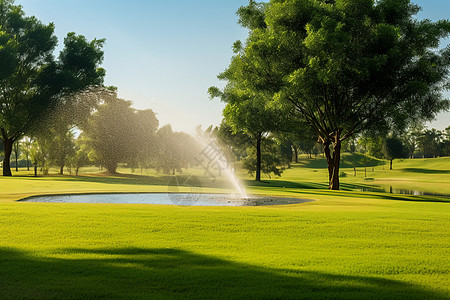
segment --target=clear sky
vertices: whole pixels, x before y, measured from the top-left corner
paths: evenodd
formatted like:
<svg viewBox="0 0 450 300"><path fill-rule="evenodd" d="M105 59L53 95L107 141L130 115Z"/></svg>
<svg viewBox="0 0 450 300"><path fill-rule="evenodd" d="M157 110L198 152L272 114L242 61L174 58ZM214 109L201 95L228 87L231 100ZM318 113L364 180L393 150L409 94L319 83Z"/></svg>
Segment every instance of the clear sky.
<svg viewBox="0 0 450 300"><path fill-rule="evenodd" d="M219 124L222 118L221 113L224 106L218 99L210 101L207 94L208 86L224 86L215 77L228 66L232 55L231 47L235 40L245 40L248 31L239 27L235 13L240 6L248 4L248 0L106 0L16 0L16 4L22 4L26 15L34 15L44 23L54 22L56 29L56 34L61 45L66 34L71 31L85 35L88 39L106 38L104 66L107 72L105 84L118 86L119 97L133 101L135 107L140 109L151 108L156 112L161 125L169 123L177 130L192 131L199 123L204 127ZM424 9L417 17L435 20L449 18L450 12L450 0L413 0ZM441 130L450 124L450 112L438 115L438 121L430 125Z"/></svg>

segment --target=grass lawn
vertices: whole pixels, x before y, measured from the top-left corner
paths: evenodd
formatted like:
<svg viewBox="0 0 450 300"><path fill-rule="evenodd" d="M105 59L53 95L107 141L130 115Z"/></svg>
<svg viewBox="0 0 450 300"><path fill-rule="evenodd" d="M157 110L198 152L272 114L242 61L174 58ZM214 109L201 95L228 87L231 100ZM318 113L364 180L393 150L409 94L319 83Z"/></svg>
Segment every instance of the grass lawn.
<svg viewBox="0 0 450 300"><path fill-rule="evenodd" d="M348 175L342 179L343 191L326 191L326 171L321 160L303 160L278 178L256 184L242 173L250 193L314 199L316 201L296 205L257 207L183 207L156 205L19 203L13 200L36 194L88 192L167 191L168 177L156 174L119 176L108 179L100 175L28 177L23 170L17 177L0 179L0 299L97 298L191 298L195 299L228 298L331 298L450 299L450 249L449 244L450 204L448 199L424 196L409 196L349 191L350 187L391 183L413 186L422 185L431 190L450 191L450 159L437 159L394 162L394 171L382 170L382 165L367 169L370 180L365 180L360 168L355 178L351 166L343 169ZM220 180L203 191L222 191Z"/></svg>

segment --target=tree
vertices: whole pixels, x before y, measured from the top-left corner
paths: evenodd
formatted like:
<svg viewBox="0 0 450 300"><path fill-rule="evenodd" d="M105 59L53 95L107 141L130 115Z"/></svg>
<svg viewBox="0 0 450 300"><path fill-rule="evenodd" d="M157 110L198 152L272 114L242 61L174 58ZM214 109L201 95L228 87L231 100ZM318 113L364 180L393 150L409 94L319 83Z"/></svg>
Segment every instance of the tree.
<svg viewBox="0 0 450 300"><path fill-rule="evenodd" d="M276 153L279 159L279 160L283 166L287 166L287 168L291 168L291 164L293 160L294 156L293 143L290 138L290 135L281 133L272 133L272 139L277 145L278 150Z"/></svg>
<svg viewBox="0 0 450 300"><path fill-rule="evenodd" d="M394 159L407 157L408 153L407 149L399 138L391 137L389 137L384 140L383 145L383 152L385 156L386 159L390 160L390 170L392 170L393 161Z"/></svg>
<svg viewBox="0 0 450 300"><path fill-rule="evenodd" d="M97 68L103 57L101 49L104 40L95 40L88 45L95 48L96 56L93 60L94 64L85 64L86 60L79 59L90 54L86 47L77 48L72 46L74 40L85 38L70 32L64 42L64 47L58 60L54 59L53 52L57 44L53 24L44 25L34 17L26 17L20 6L15 6L13 0L0 0L0 59L2 66L0 73L0 87L2 91L0 95L0 123L1 139L5 147L5 157L3 163L3 176L11 176L10 161L13 143L42 123L42 118L66 96L84 89L87 85L101 83L105 70Z"/></svg>
<svg viewBox="0 0 450 300"><path fill-rule="evenodd" d="M28 137L24 137L21 144L22 152L22 158L26 160L27 170L29 171L30 156L31 146L31 139Z"/></svg>
<svg viewBox="0 0 450 300"><path fill-rule="evenodd" d="M449 102L442 98L442 92L446 87L450 61L450 48L437 51L441 38L447 37L450 31L450 23L446 21L432 22L428 20L418 21L413 17L420 9L408 0L319 0L315 1L297 0L272 0L259 15L265 21L240 23L251 29L245 46L231 61L244 61L246 65L236 70L230 67L230 72L237 73L246 86L240 86L241 94L268 94L265 100L276 103L290 112L294 112L297 118L308 123L318 135L327 159L330 189L339 189L339 167L342 142L361 132L378 128L404 128L414 120L431 120L438 111L449 107ZM230 75L226 79L233 86L237 84ZM252 0L247 9L251 11L255 5Z"/></svg>
<svg viewBox="0 0 450 300"><path fill-rule="evenodd" d="M136 153L135 149L136 145L136 118L135 111L131 106L131 102L118 98L114 91L110 96L105 98L103 104L99 106L97 111L91 115L87 124L82 128L87 142L93 151L91 158L98 164L106 168L108 174L116 174L118 163L131 161Z"/></svg>
<svg viewBox="0 0 450 300"><path fill-rule="evenodd" d="M173 131L170 125L165 125L156 132L157 149L156 164L156 169L165 173L175 175L177 172L182 173L182 168L186 167L193 163L194 163L194 158L201 150L195 140L189 135L183 132L173 132Z"/></svg>
<svg viewBox="0 0 450 300"><path fill-rule="evenodd" d="M17 173L18 171L18 158L20 154L21 151L19 142L20 141L16 140L13 145L13 149L15 156L15 167Z"/></svg>
<svg viewBox="0 0 450 300"><path fill-rule="evenodd" d="M69 173L72 174L72 170L76 171L74 172L77 177L81 168L88 165L90 161L88 156L89 152L89 148L84 139L83 134L81 134L75 142L75 146L73 154L68 158L68 165Z"/></svg>
<svg viewBox="0 0 450 300"><path fill-rule="evenodd" d="M418 135L417 141L419 146L422 150L423 158L430 157L435 157L439 155L439 145L441 140L442 132L433 128L434 129L429 129L425 130Z"/></svg>
<svg viewBox="0 0 450 300"><path fill-rule="evenodd" d="M279 157L279 149L277 145L274 140L267 138L261 150L261 165L259 168L260 171L270 177L271 172L272 173L277 176L281 176L282 170L278 167L282 162ZM257 163L256 148L248 148L247 151L248 155L243 161L243 167L248 170L249 174L252 175L258 168Z"/></svg>
<svg viewBox="0 0 450 300"><path fill-rule="evenodd" d="M59 167L59 175L64 175L64 168L67 162L67 157L71 156L75 154L75 149L74 132L68 128L63 126L57 127L52 126L45 137L48 141L49 148L48 149L48 153L50 164Z"/></svg>
<svg viewBox="0 0 450 300"><path fill-rule="evenodd" d="M411 127L409 129L403 136L405 146L408 148L410 158L414 158L415 157L415 153L418 148L418 141L422 131L423 131L423 124L418 123L420 124L415 124Z"/></svg>
<svg viewBox="0 0 450 300"><path fill-rule="evenodd" d="M255 180L260 182L261 178L262 154L262 144L265 135L281 126L281 121L285 116L278 111L278 107L267 105L267 97L271 97L271 93L266 92L262 89L256 89L250 90L248 85L259 81L258 75L252 77L246 76L245 69L249 66L249 62L243 52L242 43L239 41L233 45L233 50L235 54L229 66L223 73L219 74L218 78L229 82L222 91L215 87L211 87L208 91L211 98L218 97L227 104L224 110L223 114L228 124L233 128L234 132L242 131L251 138L256 151ZM249 6L240 8L237 13L239 16L239 23L243 26L249 28L251 32L265 27L264 16L266 4L250 1Z"/></svg>
<svg viewBox="0 0 450 300"><path fill-rule="evenodd" d="M222 149L226 149L225 154L229 152L232 153L232 158L227 157L227 158L239 161L245 157L246 157L246 149L251 146L251 138L242 131L234 131L231 125L230 126L224 118L219 126L214 128L211 133L217 138L219 142Z"/></svg>
<svg viewBox="0 0 450 300"><path fill-rule="evenodd" d="M41 171L44 175L48 174L48 157L46 149L46 145L42 143L46 141L41 139L41 143L36 140L31 141L30 153L30 157L33 163L34 167L34 176L36 177L37 176L39 165L41 169Z"/></svg>
<svg viewBox="0 0 450 300"><path fill-rule="evenodd" d="M443 132L444 138L444 142L443 140L444 146L445 156L449 156L450 154L450 126L448 126L447 128L446 126L444 133Z"/></svg>
<svg viewBox="0 0 450 300"><path fill-rule="evenodd" d="M136 111L135 118L135 125L136 127L135 134L132 138L134 139L136 144L135 148L136 154L135 159L137 163L140 167L142 172L143 168L148 168L155 161L156 157L157 147L156 143L157 143L155 135L159 125L159 122L155 114L150 108L146 110L140 110Z"/></svg>

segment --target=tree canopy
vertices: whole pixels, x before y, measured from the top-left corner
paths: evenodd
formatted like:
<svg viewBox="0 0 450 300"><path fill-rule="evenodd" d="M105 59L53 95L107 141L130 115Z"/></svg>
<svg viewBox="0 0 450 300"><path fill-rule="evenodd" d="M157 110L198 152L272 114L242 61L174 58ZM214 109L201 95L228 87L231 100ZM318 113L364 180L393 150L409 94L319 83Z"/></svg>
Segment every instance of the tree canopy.
<svg viewBox="0 0 450 300"><path fill-rule="evenodd" d="M74 33L69 33L64 42L64 47L58 60L54 58L53 53L57 45L57 39L54 33L54 25L51 23L47 25L43 24L33 16L27 17L20 6L14 5L14 1L8 0L0 0L0 61L2 65L0 72L0 102L1 106L0 115L0 123L1 139L5 146L5 158L3 164L3 175L11 176L9 162L13 143L39 123L46 114L68 95L81 91L90 85L97 85L102 84L105 71L97 66L103 61L103 54L102 50L103 40L96 40L89 42L82 36L78 36Z"/></svg>
<svg viewBox="0 0 450 300"><path fill-rule="evenodd" d="M445 20L434 22L427 20L418 21L414 16L420 8L406 0L273 0L266 4L258 4L253 1L246 8L240 8L241 24L250 29L246 44L235 43L236 53L228 69L220 77L228 82L223 94L241 96L233 98L238 102L253 101L257 107L260 101L266 101L266 107L282 108L286 115L292 115L313 128L324 148L328 163L329 189L339 189L339 169L341 142L363 131L385 131L395 128L403 128L417 120L431 120L438 111L449 108L449 101L443 98L442 91L449 88L448 76L450 60L450 47L439 50L439 41L450 33L450 22Z"/></svg>

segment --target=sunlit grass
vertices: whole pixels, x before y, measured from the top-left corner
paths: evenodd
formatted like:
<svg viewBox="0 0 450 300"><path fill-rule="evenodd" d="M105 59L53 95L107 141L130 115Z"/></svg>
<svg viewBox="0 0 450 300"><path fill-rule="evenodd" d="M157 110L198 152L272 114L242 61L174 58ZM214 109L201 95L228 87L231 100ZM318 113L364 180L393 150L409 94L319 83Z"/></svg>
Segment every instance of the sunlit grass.
<svg viewBox="0 0 450 300"><path fill-rule="evenodd" d="M101 175L30 177L0 178L0 298L10 299L25 298L225 298L389 298L422 299L449 298L449 238L448 233L450 210L448 200L438 198L343 191L326 191L326 169L305 168L306 160L302 167L298 165L286 171L281 178L257 184L246 180L249 192L312 199L316 201L296 205L264 207L183 207L156 205L19 203L11 201L33 194L88 192L167 191L166 175L157 173L109 178ZM349 175L341 180L345 184L375 184L387 179L406 179L413 183L422 182L447 189L450 180L444 175L437 184L432 170L449 171L450 159L394 162L394 171L375 168L369 182L361 174L355 178ZM204 189L223 192L217 181ZM200 170L193 170L194 174L201 176Z"/></svg>

